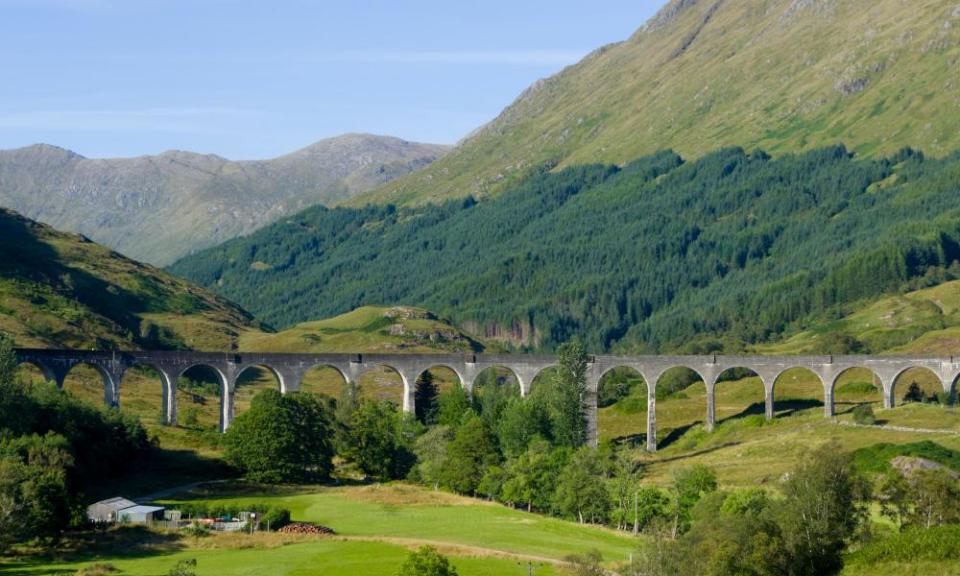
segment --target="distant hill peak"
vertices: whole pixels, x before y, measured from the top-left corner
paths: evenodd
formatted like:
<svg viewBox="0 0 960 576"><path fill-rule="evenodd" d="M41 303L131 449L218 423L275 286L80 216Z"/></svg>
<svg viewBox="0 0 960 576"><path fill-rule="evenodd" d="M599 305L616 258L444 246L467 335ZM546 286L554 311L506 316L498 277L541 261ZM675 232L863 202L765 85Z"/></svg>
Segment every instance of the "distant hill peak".
<svg viewBox="0 0 960 576"><path fill-rule="evenodd" d="M410 142L398 138L368 134L347 134L318 141L297 151L273 159L233 161L215 154L170 150L154 155L125 158L89 159L66 149L41 143L13 150L0 150L0 205L61 229L80 232L126 255L158 265L167 265L182 256L253 231L280 218L317 204L339 203L428 164L448 152L447 146Z"/></svg>

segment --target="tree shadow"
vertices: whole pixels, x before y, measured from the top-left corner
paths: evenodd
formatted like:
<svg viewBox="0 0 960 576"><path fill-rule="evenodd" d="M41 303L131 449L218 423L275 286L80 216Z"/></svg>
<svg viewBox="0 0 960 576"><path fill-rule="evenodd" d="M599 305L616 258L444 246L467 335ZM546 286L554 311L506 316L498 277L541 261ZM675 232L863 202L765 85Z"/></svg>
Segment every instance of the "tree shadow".
<svg viewBox="0 0 960 576"><path fill-rule="evenodd" d="M809 409L823 406L823 402L818 400L808 399L787 399L774 402L774 417L785 417ZM751 404L740 412L717 421L717 424L733 421L756 415L765 415L765 402L756 402Z"/></svg>
<svg viewBox="0 0 960 576"><path fill-rule="evenodd" d="M814 408L822 408L824 405L823 401L815 399L788 399L775 401L774 406L774 412L775 416L789 416L802 411Z"/></svg>
<svg viewBox="0 0 960 576"><path fill-rule="evenodd" d="M686 425L672 429L666 436L661 439L658 439L658 444L657 442L658 449L665 448L677 441L692 428L697 425L702 423L700 420Z"/></svg>
<svg viewBox="0 0 960 576"><path fill-rule="evenodd" d="M173 449L153 448L145 458L128 473L115 477L108 478L87 490L86 499L92 501L121 494L127 496L143 496L167 489L171 486L236 478L239 473L219 458L205 456L189 449Z"/></svg>
<svg viewBox="0 0 960 576"><path fill-rule="evenodd" d="M27 553L14 557L5 558L0 564L0 573L13 576L68 575L76 574L76 568L64 569L51 569L50 564L94 562L93 561L106 562L110 560L131 559L171 555L186 548L180 535L174 532L162 532L151 530L145 526L122 526L102 531L98 530L71 533L54 548L48 548L35 554Z"/></svg>

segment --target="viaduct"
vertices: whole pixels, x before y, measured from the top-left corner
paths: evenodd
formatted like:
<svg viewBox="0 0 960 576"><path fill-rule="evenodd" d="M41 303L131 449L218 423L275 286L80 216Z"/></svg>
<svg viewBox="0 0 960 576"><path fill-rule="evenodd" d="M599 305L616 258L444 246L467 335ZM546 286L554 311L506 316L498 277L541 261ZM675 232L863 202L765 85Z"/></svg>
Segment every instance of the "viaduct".
<svg viewBox="0 0 960 576"><path fill-rule="evenodd" d="M303 375L313 367L328 366L337 370L347 383L357 383L364 372L380 367L389 367L398 373L403 384L403 411L414 412L415 383L423 372L436 367L446 367L454 372L467 392L472 392L475 379L485 369L499 367L511 371L519 383L522 395L528 395L536 375L557 364L554 356L515 354L488 355L478 354L297 354L242 352L222 353L178 351L88 351L33 349L16 349L17 362L35 365L47 379L61 387L70 370L81 363L91 366L101 375L106 405L118 406L120 385L124 372L134 366L148 366L158 372L162 384L163 414L167 423L176 424L176 381L193 366L207 366L215 371L220 381L220 430L227 430L234 416L234 398L238 377L251 367L265 368L275 375L282 393L298 392ZM689 368L698 374L706 386L705 427L711 431L715 423L715 389L719 378L725 371L736 368L752 370L762 381L765 394L765 417L774 418L774 389L778 376L790 368L805 368L817 376L822 384L825 417L834 417L834 388L839 375L852 368L870 369L881 383L884 407L893 408L897 377L910 368L926 369L936 376L951 399L955 397L955 384L960 373L960 358L946 357L852 356L609 356L590 356L587 373L587 393L583 399L590 443L597 443L597 392L602 375L617 367L627 367L636 370L648 385L647 450L656 451L656 386L662 375L673 367Z"/></svg>

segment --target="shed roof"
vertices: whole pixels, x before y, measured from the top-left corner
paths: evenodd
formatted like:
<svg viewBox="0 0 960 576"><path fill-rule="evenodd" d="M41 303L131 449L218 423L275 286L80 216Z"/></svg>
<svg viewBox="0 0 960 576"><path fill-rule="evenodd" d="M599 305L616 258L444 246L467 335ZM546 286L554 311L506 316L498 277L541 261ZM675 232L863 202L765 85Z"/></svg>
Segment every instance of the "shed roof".
<svg viewBox="0 0 960 576"><path fill-rule="evenodd" d="M122 515L126 515L149 514L165 510L164 507L141 505L135 505L118 511Z"/></svg>
<svg viewBox="0 0 960 576"><path fill-rule="evenodd" d="M100 506L117 511L131 507L136 506L136 503L123 497L116 497L98 501L90 506Z"/></svg>

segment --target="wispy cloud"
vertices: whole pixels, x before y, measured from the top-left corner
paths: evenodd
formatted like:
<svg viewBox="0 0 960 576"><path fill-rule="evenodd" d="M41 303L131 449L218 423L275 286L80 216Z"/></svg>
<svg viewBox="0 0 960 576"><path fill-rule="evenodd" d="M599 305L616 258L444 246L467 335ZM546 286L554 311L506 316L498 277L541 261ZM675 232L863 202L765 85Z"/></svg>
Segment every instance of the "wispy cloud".
<svg viewBox="0 0 960 576"><path fill-rule="evenodd" d="M205 132L204 123L209 120L230 117L250 116L254 111L225 107L185 107L181 108L159 107L134 109L56 109L23 111L0 114L0 129L22 129L82 131L140 131L145 130L167 132L190 133Z"/></svg>

